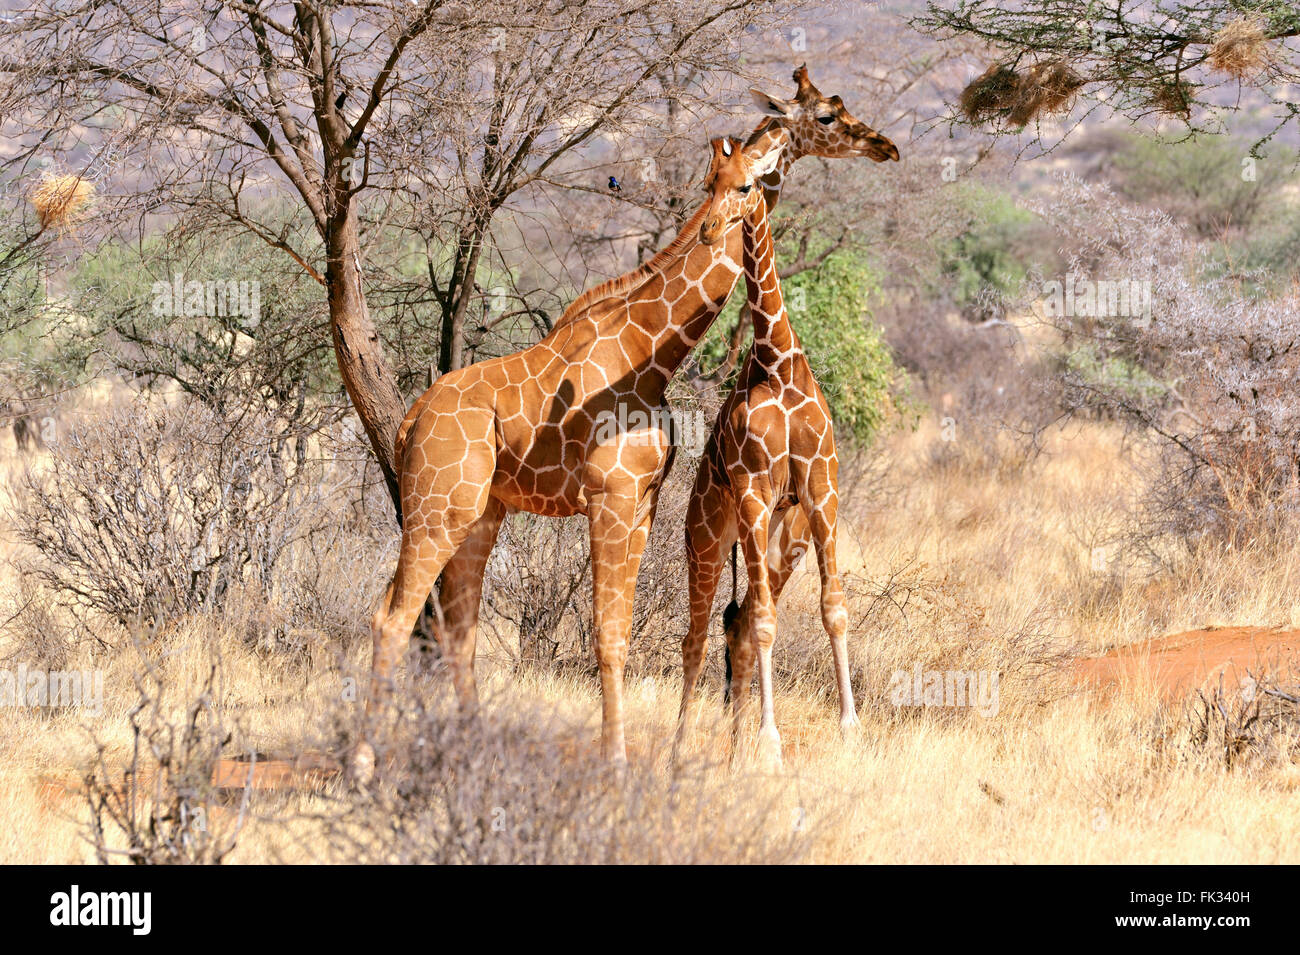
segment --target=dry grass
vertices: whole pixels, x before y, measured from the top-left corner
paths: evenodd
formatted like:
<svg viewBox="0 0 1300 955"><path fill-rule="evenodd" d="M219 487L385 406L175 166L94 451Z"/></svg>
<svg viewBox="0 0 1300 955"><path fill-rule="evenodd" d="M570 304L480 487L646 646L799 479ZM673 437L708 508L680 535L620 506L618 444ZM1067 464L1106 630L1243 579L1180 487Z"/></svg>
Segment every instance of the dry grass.
<svg viewBox="0 0 1300 955"><path fill-rule="evenodd" d="M1174 578L1145 577L1107 551L1125 532L1124 500L1135 491L1116 432L1097 424L1051 435L1046 454L1027 466L990 466L987 453L944 446L935 427L889 441L893 492L877 500L851 500L842 523L841 563L848 575L854 623L850 648L864 731L856 741L840 741L825 635L820 631L814 576L801 569L782 600L776 717L785 742L785 770L773 776L750 764L729 771L716 638L686 774L673 780L666 755L680 693L676 672L633 671L628 680L630 770L618 781L598 764L599 686L585 671L515 670L510 655L486 650L480 662L485 718L470 731L445 709L449 691L441 677L419 678L410 699L419 702L392 726L394 768L384 790L357 802L336 783L317 791L258 794L228 861L660 861L1248 863L1300 861L1300 770L1286 757L1242 761L1229 770L1220 755L1190 745L1196 713L1137 686L1104 700L1076 690L1062 668L1076 648L1087 654L1173 630L1218 623L1296 624L1300 565L1288 549L1197 553ZM141 652L163 673L179 712L208 685L214 653L220 657L219 705L230 752L286 756L341 747L357 724L348 680L365 672L365 640L325 639L308 652L267 654L230 622L237 609L220 616L191 615L143 650L107 652L86 644L68 652L61 665L104 669L103 711L1 709L0 862L93 861L86 800L74 790L102 744L106 763L127 764ZM888 699L889 674L918 664L924 669L994 669L1002 674L998 712L987 718L969 709L898 707ZM208 792L209 814L227 824L240 807ZM13 632L0 652L11 667L24 651ZM668 620L663 640L676 641L685 622ZM13 604L19 589L11 584L1 599Z"/></svg>

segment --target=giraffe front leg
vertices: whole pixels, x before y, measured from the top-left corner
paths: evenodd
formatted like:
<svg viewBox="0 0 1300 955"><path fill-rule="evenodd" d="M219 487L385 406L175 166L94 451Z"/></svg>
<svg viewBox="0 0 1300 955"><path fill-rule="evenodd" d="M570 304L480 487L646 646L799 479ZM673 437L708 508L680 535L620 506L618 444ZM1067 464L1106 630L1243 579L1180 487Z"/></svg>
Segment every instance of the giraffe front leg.
<svg viewBox="0 0 1300 955"><path fill-rule="evenodd" d="M739 504L739 535L747 566L749 582L749 610L746 630L737 641L740 647L748 645L749 661L757 655L761 705L759 736L759 753L764 763L778 770L781 766L781 742L774 715L772 655L776 626L775 610L767 562L770 515L769 502L756 492L751 490L741 497ZM741 729L741 716L738 708L733 727L733 742L738 746ZM748 692L748 674L742 688L733 679L733 692Z"/></svg>
<svg viewBox="0 0 1300 955"><path fill-rule="evenodd" d="M635 578L630 580L629 554L635 509L635 499L604 494L593 497L589 506L590 545L592 564L595 647L600 674L602 697L602 750L606 759L616 764L627 764L624 723L623 687L631 616L630 588L635 586Z"/></svg>
<svg viewBox="0 0 1300 955"><path fill-rule="evenodd" d="M685 531L688 568L689 629L682 643L683 667L683 688L678 723L672 750L672 763L676 765L686 736L690 713L705 653L714 597L726 560L728 550L735 537L735 510L730 495L709 481L703 468L688 506Z"/></svg>

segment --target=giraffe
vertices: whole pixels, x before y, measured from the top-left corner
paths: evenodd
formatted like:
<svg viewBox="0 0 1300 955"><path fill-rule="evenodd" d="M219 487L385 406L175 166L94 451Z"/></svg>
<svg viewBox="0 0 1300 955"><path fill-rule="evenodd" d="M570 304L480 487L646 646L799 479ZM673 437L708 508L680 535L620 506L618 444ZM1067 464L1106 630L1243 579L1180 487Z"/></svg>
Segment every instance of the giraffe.
<svg viewBox="0 0 1300 955"><path fill-rule="evenodd" d="M602 749L611 761L626 762L622 686L635 584L661 487L675 452L659 424L668 382L724 306L741 273L741 238L738 226L702 241L708 205L701 205L670 244L634 271L588 290L573 302L542 341L513 354L476 363L441 376L412 406L399 430L396 445L403 523L397 570L371 622L373 654L366 714L371 719L384 699L422 604L441 574L438 637L460 705L472 709L477 699L473 663L483 572L505 514L516 509L551 517L586 514L590 532L596 647L602 695ZM849 114L838 97L824 98L801 67L794 75L799 88L793 101L751 91L770 115L756 128L746 149L753 155L776 157L757 194L774 206L789 163L803 155L864 156L880 162L899 157L893 143ZM364 738L350 754L349 771L362 785L373 776L375 753ZM601 427L611 421L644 423L643 427L620 429Z"/></svg>
<svg viewBox="0 0 1300 955"><path fill-rule="evenodd" d="M733 710L733 760L737 757L755 651L758 657L761 704L760 744L767 759L780 766L780 740L773 714L771 652L775 634L775 599L798 558L790 559L796 542L771 528L788 510L801 509L815 546L822 582L822 620L831 640L841 704L841 726L846 730L857 723L846 655L847 612L836 562L837 462L831 414L787 314L777 273L767 205L747 193L760 169L736 141L718 141L722 157L711 172L711 202L728 216L742 221L747 302L753 321L753 341L735 389L723 404L698 468L686 518L690 628L683 642L684 685L674 752L681 746L701 665L715 591L728 553L739 538L748 573L747 616L741 625L726 628L732 670L730 692Z"/></svg>

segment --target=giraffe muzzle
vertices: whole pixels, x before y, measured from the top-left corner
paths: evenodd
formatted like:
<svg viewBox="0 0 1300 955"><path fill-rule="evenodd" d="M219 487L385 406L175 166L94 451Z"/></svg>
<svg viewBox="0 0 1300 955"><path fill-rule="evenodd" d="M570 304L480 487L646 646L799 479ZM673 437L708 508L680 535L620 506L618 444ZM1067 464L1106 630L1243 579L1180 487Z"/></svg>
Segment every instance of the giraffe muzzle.
<svg viewBox="0 0 1300 955"><path fill-rule="evenodd" d="M899 161L900 155L898 150L894 143L886 137L867 127L863 127L863 131L855 138L855 147L867 157L877 162L894 161Z"/></svg>
<svg viewBox="0 0 1300 955"><path fill-rule="evenodd" d="M706 218L700 229L699 237L702 244L712 246L724 232L726 223L721 215L715 215Z"/></svg>

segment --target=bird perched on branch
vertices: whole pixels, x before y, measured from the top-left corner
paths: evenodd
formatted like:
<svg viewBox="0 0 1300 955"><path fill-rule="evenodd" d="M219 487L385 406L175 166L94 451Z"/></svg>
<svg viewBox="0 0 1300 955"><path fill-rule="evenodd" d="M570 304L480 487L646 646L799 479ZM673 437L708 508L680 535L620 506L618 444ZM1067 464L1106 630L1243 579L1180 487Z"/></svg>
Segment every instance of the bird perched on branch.
<svg viewBox="0 0 1300 955"><path fill-rule="evenodd" d="M621 192L622 188L621 184L615 176L611 175L608 179L608 187L611 192Z"/></svg>

